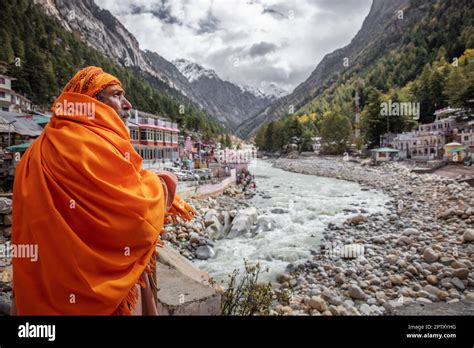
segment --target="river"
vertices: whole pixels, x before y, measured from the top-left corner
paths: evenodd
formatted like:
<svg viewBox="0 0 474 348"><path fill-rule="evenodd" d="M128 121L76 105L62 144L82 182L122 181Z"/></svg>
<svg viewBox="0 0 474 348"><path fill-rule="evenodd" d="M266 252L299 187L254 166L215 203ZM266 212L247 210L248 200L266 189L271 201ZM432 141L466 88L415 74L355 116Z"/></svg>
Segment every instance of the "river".
<svg viewBox="0 0 474 348"><path fill-rule="evenodd" d="M267 161L259 160L249 167L251 172L255 177L258 194L248 201L252 206L256 207L259 212L258 216L267 216L273 219L274 223L270 231L262 232L253 236L219 240L215 242L215 257L204 261L197 261L196 265L207 272L216 280L225 280L230 273L236 268L243 269L243 260L247 259L251 263L259 262L264 268L268 267L269 272L262 273L261 280L273 280L276 274L284 271L289 263L297 263L307 261L311 256L311 250L316 250L321 242L322 232L329 223L341 223L349 217L357 214L344 212L344 209L365 209L364 213L386 212L384 205L390 198L383 193L372 190L363 190L358 183L335 179L288 172L274 167Z"/></svg>

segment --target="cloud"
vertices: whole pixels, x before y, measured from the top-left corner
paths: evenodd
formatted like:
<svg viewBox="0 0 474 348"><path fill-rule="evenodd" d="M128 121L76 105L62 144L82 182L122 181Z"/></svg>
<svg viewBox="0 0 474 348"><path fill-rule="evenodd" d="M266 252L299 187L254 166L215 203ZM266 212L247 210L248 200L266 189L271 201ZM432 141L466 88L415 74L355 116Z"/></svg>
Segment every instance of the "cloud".
<svg viewBox="0 0 474 348"><path fill-rule="evenodd" d="M273 83L285 89L291 90L307 78L326 54L349 43L360 28L364 18L368 14L372 0L300 0L296 1L268 0L137 0L96 0L98 5L111 11L139 41L141 48L157 52L169 61L180 58L184 58L213 69L223 78L230 81L262 88Z"/></svg>
<svg viewBox="0 0 474 348"><path fill-rule="evenodd" d="M265 55L270 52L274 51L278 48L275 44L266 42L260 42L260 43L252 45L249 50L249 55L252 57L261 56Z"/></svg>

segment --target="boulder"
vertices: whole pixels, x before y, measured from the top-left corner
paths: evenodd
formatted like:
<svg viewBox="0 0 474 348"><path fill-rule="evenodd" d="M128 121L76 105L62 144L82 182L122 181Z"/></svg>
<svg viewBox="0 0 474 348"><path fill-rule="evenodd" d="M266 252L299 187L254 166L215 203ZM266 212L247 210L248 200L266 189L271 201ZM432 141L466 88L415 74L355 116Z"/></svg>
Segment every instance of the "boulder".
<svg viewBox="0 0 474 348"><path fill-rule="evenodd" d="M265 216L261 216L263 217L259 217L257 221L256 226L254 233L257 234L261 233L262 232L266 232L271 230L275 224L274 220L272 218Z"/></svg>
<svg viewBox="0 0 474 348"><path fill-rule="evenodd" d="M215 253L213 249L209 245L205 245L203 246L199 246L196 250L196 257L199 259L204 260L215 257Z"/></svg>
<svg viewBox="0 0 474 348"><path fill-rule="evenodd" d="M235 238L241 236L245 234L251 230L252 226L257 219L257 211L255 207L250 207L239 211L232 222L229 233L227 235L228 238Z"/></svg>

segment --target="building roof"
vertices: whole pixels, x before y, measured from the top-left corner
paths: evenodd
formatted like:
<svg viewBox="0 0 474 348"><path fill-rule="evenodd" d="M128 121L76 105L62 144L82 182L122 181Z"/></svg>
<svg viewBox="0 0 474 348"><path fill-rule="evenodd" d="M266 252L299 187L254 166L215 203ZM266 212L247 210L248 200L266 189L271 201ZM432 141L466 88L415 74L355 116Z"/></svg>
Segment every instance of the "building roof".
<svg viewBox="0 0 474 348"><path fill-rule="evenodd" d="M11 112L0 111L0 117L5 121L3 122L2 132L8 132L8 123L15 121L15 122L11 124L10 129L11 132L26 136L38 136L42 133L43 129L33 120L33 117L27 119L28 114L23 114L19 113ZM6 126L6 130L3 130L5 128Z"/></svg>
<svg viewBox="0 0 474 348"><path fill-rule="evenodd" d="M444 147L457 146L461 147L463 145L457 142L450 142L452 143L445 144Z"/></svg>

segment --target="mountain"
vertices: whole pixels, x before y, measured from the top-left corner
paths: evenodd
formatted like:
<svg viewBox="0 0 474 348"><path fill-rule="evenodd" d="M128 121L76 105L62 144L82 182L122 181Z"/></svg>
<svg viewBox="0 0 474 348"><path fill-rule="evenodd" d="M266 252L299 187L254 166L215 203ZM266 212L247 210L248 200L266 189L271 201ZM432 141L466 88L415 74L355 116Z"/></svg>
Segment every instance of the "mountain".
<svg viewBox="0 0 474 348"><path fill-rule="evenodd" d="M78 35L83 42L110 58L116 63L124 67L137 68L143 72L148 74L166 84L199 105L199 101L194 96L185 78L183 78L175 66L156 53L148 51L142 51L137 40L108 10L102 9L92 0L71 1L53 0L32 0L41 6L48 15L53 16L69 31Z"/></svg>
<svg viewBox="0 0 474 348"><path fill-rule="evenodd" d="M297 110L328 86L331 79L336 77L344 71L355 67L366 66L385 53L399 45L402 34L406 27L413 24L424 13L422 5L419 11L407 14L403 20L398 19L396 11L406 9L409 4L409 0L393 0L389 1L379 0L374 0L369 13L365 19L361 28L349 45L326 55L311 74L308 79L296 87L292 93L276 100L261 112L241 124L237 129L237 134L241 136L246 137L254 135L260 126L291 113L291 109ZM348 58L349 67L344 66L344 58Z"/></svg>
<svg viewBox="0 0 474 348"><path fill-rule="evenodd" d="M235 129L241 123L265 108L275 98L272 96L268 96L254 87L246 86L240 86L221 79L214 70L207 69L193 62L183 59L179 59L172 62L188 81L193 92L203 104L206 110L231 129Z"/></svg>
<svg viewBox="0 0 474 348"><path fill-rule="evenodd" d="M274 83L270 83L267 87L265 91L265 93L266 95L271 97L274 100L281 98L289 94L288 91L285 90L280 87Z"/></svg>
<svg viewBox="0 0 474 348"><path fill-rule="evenodd" d="M262 95L256 95L249 91L242 91L232 83L222 80L211 70L205 69L196 64L180 60L172 64L157 53L147 50L141 50L135 37L108 10L102 9L92 0L71 1L53 0L34 0L34 2L40 4L48 15L55 16L67 30L78 34L81 40L122 66L137 69L144 74L144 78L153 86L161 88L166 85L167 93L178 96L182 95L198 106L206 110L210 115L230 129L234 129L240 124L266 107L275 98Z"/></svg>
<svg viewBox="0 0 474 348"><path fill-rule="evenodd" d="M411 130L419 125L434 122L436 110L448 107L466 110L457 117L461 123L472 120L474 93L474 2L466 0L448 0L381 2L376 0L363 26L350 45L326 56L309 78L290 95L272 103L258 121L269 123L252 125L252 129L242 129L251 135L258 126L254 140L259 148L269 151L282 151L289 142L296 142L300 150L311 151L314 137L322 137L322 152L329 154L342 154L348 147L349 142L359 149L380 147L381 136L388 132L399 133ZM416 105L417 112L405 112L395 117L381 117L382 105L393 102L396 106L400 103ZM356 118L357 103L360 117Z"/></svg>
<svg viewBox="0 0 474 348"><path fill-rule="evenodd" d="M169 77L173 73L182 76L170 62L168 66L170 70L157 70L139 48L138 43L132 35L109 13L100 9L91 1L27 0L3 0L0 5L0 41L2 45L0 52L0 64L3 72L15 78L14 89L26 95L41 108L48 108L74 73L80 68L89 65L96 65L117 76L123 83L127 91L127 98L141 110L170 117L182 127L191 130L198 130L209 136L220 134L224 129L197 104L182 91L170 84ZM185 86L189 87L186 79L182 77Z"/></svg>

